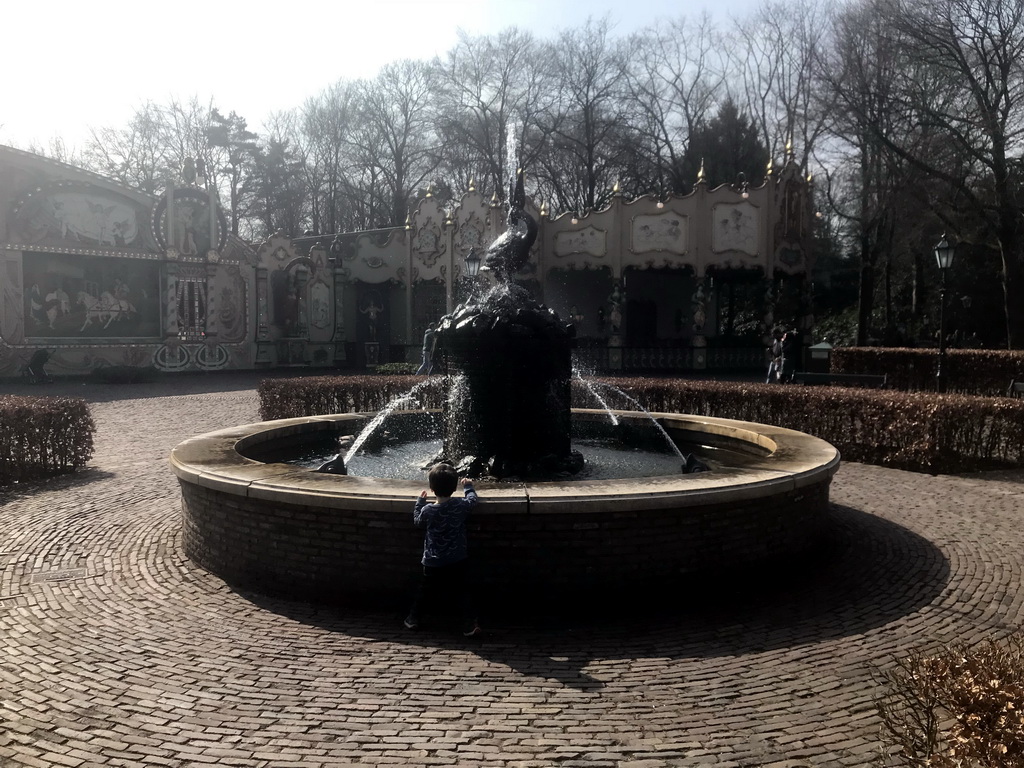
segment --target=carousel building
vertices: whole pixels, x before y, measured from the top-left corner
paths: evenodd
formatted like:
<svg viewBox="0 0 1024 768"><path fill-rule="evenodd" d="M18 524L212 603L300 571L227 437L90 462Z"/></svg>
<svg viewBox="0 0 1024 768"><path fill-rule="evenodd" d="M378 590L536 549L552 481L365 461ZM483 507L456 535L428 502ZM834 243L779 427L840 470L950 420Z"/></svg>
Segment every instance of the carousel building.
<svg viewBox="0 0 1024 768"><path fill-rule="evenodd" d="M450 208L428 192L401 228L301 237L282 232L255 246L228 234L224 213L199 172L187 166L179 184L154 197L74 166L0 146L0 376L16 376L36 350L49 351L48 371L54 375L84 374L105 366L152 367L166 372L283 367L365 370L384 362L419 362L423 334L470 292L485 289L489 275L468 276L466 257L485 248L505 229L505 206L471 188ZM576 326L581 363L601 371L649 372L758 367L763 362L765 338L776 323L809 329L809 277L812 269L810 184L791 161L769 170L763 184L709 187L699 180L691 195L627 200L616 191L606 209L551 218L544 206L527 205L540 227L532 258L516 279Z"/></svg>

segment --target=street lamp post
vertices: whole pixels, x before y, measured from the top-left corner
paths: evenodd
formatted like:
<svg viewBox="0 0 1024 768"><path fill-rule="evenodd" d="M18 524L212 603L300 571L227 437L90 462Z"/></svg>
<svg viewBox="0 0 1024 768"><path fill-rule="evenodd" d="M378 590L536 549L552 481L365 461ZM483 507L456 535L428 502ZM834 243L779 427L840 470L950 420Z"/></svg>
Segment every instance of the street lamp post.
<svg viewBox="0 0 1024 768"><path fill-rule="evenodd" d="M954 247L949 244L944 234L934 249L936 261L941 274L939 334L939 348L936 375L936 391L943 394L946 388L945 379L946 344L945 312L947 281L948 272L952 265L954 253Z"/></svg>

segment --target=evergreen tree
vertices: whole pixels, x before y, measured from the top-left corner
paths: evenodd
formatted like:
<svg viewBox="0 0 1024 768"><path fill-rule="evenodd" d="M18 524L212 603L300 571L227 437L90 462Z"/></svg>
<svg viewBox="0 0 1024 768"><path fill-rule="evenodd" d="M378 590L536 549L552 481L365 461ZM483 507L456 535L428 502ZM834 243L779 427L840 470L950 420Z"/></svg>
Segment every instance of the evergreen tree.
<svg viewBox="0 0 1024 768"><path fill-rule="evenodd" d="M702 165L704 169L704 179L711 188L724 184L736 183L742 173L749 183L756 186L763 179L769 156L767 148L763 144L753 123L738 107L731 98L727 98L711 120L698 126L691 135L687 148L681 159L679 172L674 175L685 187L673 191L688 193L696 181Z"/></svg>

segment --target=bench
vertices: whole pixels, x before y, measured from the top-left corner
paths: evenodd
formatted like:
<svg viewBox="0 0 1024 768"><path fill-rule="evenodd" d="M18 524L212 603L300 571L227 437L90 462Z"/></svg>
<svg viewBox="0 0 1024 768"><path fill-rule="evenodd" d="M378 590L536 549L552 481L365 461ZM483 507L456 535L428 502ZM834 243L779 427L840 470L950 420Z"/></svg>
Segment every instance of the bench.
<svg viewBox="0 0 1024 768"><path fill-rule="evenodd" d="M1024 397L1024 381L1011 380L1011 381L1006 394L1007 397Z"/></svg>
<svg viewBox="0 0 1024 768"><path fill-rule="evenodd" d="M793 374L794 383L809 385L828 385L832 384L867 387L884 388L887 384L887 375L864 374L825 373L802 371L798 371Z"/></svg>

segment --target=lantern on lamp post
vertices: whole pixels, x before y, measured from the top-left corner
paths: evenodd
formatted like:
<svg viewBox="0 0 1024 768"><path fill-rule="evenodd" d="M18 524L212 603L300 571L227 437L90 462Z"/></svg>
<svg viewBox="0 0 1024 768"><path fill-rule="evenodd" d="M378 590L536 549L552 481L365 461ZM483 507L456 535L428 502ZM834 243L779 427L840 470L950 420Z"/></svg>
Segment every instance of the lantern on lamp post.
<svg viewBox="0 0 1024 768"><path fill-rule="evenodd" d="M477 292L478 278L483 260L477 253L475 248L471 248L464 258L465 275L468 282L469 299L471 300L475 298Z"/></svg>
<svg viewBox="0 0 1024 768"><path fill-rule="evenodd" d="M475 248L471 248L465 259L466 274L470 278L476 278L479 273L482 261L482 259L476 252Z"/></svg>
<svg viewBox="0 0 1024 768"><path fill-rule="evenodd" d="M946 344L945 311L947 283L948 273L953 263L954 249L944 235L934 248L936 262L941 273L939 329L939 346L936 375L936 391L943 394L946 389L945 378Z"/></svg>

